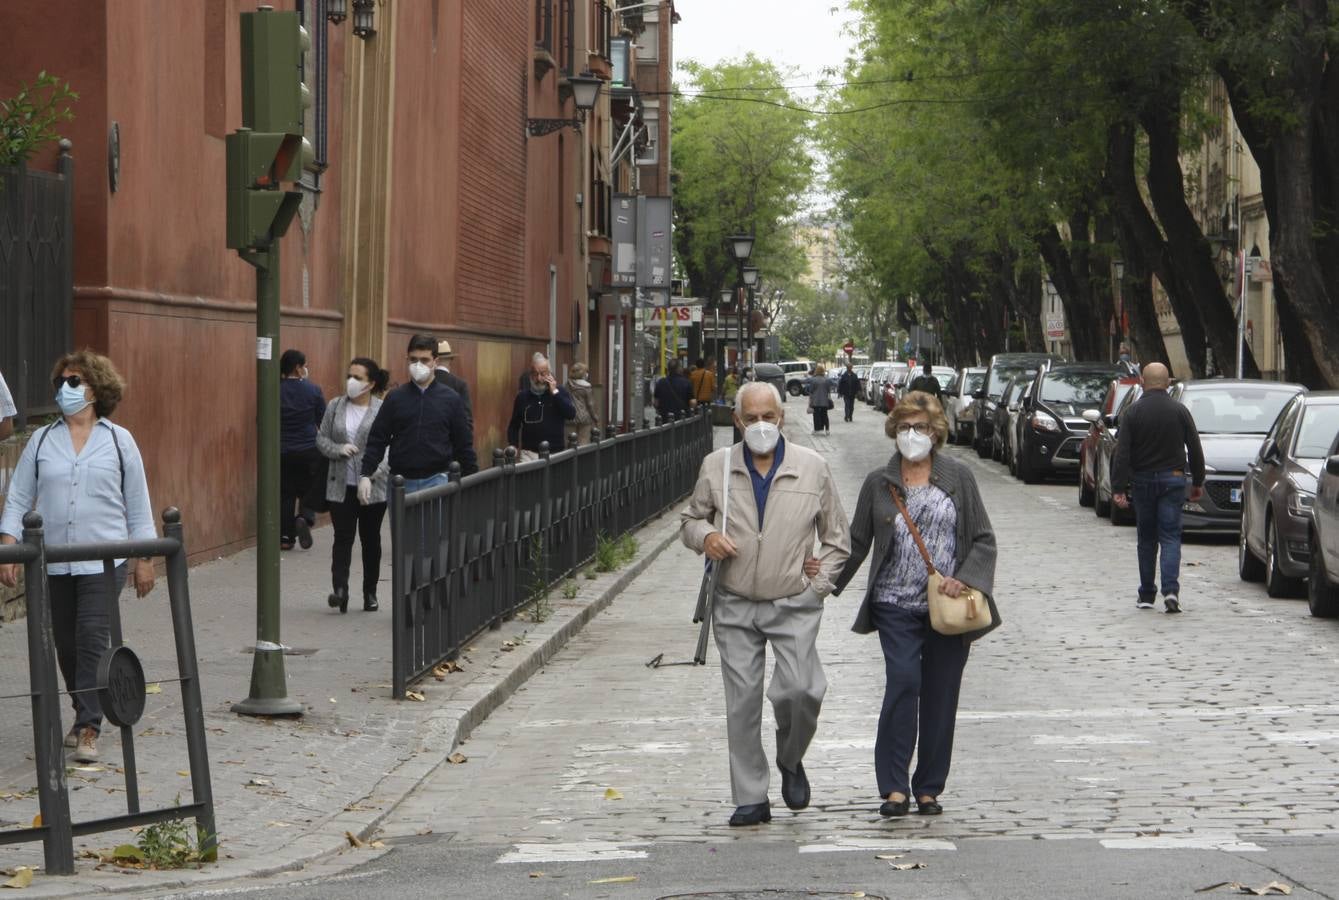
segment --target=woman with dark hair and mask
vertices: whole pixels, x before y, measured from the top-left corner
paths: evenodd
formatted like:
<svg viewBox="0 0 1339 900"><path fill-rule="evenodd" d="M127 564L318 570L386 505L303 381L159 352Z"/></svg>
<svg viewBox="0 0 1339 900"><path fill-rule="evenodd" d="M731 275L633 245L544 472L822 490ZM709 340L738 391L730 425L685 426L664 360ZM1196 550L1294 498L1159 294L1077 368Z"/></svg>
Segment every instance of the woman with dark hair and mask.
<svg viewBox="0 0 1339 900"><path fill-rule="evenodd" d="M0 519L0 544L14 544L22 538L22 516L35 509L42 517L47 544L56 544L153 539L157 537L142 458L131 432L109 420L122 398L126 384L107 357L87 350L62 356L52 371L55 398L62 417L33 433L16 466ZM47 569L53 631L59 666L75 710L75 721L64 742L76 762L96 762L102 715L97 688L99 661L110 645L109 608L125 584L128 566L138 597L150 593L156 577L151 559L117 560L112 579L106 578L101 561L48 564ZM17 585L18 565L0 565L0 584L10 587Z"/></svg>
<svg viewBox="0 0 1339 900"><path fill-rule="evenodd" d="M328 605L346 614L349 600L349 579L354 537L359 536L362 550L363 575L362 584L363 610L378 610L376 591L381 561L381 527L387 508L388 464L383 460L371 480L370 503L360 504L357 495L365 449L370 431L383 402L381 398L389 383L389 373L368 357L357 357L348 364L345 395L337 398L327 406L316 436L316 447L329 462L325 490L334 531L332 554L332 592L328 597Z"/></svg>
<svg viewBox="0 0 1339 900"><path fill-rule="evenodd" d="M914 795L920 815L937 815L950 766L959 691L971 642L991 629L960 635L942 635L930 627L927 592L929 577L926 565L898 502L915 523L938 573L944 576L941 592L956 598L968 587L992 595L996 558L996 541L973 474L967 466L941 451L949 431L941 404L929 393L912 390L888 415L884 431L897 445L887 465L868 474L860 493L851 526L851 552L833 591L839 594L855 575L867 556L871 556L871 574L853 630L865 634L878 631L885 659L886 685L875 745L875 768L883 817L906 816ZM913 751L917 754L917 769L908 777Z"/></svg>

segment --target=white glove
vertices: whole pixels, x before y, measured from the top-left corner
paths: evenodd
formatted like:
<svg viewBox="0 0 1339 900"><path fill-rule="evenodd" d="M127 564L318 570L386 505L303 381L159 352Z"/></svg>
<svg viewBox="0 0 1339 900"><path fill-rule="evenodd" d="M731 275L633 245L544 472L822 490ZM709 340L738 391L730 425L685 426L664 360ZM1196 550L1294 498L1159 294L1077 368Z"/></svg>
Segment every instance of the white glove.
<svg viewBox="0 0 1339 900"><path fill-rule="evenodd" d="M360 478L357 490L357 498L361 505L370 505L372 496L372 480L365 476Z"/></svg>
<svg viewBox="0 0 1339 900"><path fill-rule="evenodd" d="M340 451L343 457L347 459L356 456L359 452L357 445L351 443L347 443L342 446Z"/></svg>

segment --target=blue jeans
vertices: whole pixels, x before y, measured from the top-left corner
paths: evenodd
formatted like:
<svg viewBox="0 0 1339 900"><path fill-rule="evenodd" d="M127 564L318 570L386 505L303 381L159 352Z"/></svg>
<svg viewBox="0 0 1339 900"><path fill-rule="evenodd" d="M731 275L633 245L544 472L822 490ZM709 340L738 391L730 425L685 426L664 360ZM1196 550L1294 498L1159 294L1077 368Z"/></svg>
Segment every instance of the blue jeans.
<svg viewBox="0 0 1339 900"><path fill-rule="evenodd" d="M448 483L448 475L445 473L439 473L427 477L418 479L406 478L404 484L406 494L428 489Z"/></svg>
<svg viewBox="0 0 1339 900"><path fill-rule="evenodd" d="M1151 599L1157 595L1155 576L1161 550L1161 586L1163 595L1179 594L1179 574L1182 534L1182 509L1186 500L1187 484L1185 475L1166 471L1134 473L1132 499L1136 517L1140 579L1139 594L1141 599Z"/></svg>

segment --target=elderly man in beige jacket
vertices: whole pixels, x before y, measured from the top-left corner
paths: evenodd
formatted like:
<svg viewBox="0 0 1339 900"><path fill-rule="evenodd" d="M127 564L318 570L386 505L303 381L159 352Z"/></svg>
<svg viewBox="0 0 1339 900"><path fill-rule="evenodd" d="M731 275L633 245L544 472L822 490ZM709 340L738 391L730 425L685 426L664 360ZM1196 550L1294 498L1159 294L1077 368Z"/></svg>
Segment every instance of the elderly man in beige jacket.
<svg viewBox="0 0 1339 900"><path fill-rule="evenodd" d="M690 503L681 515L681 538L686 546L721 564L712 618L724 681L732 792L737 809L729 821L733 827L770 821L769 784L770 768L760 737L767 643L771 643L776 662L767 696L772 701L777 730L777 764L782 776L782 795L788 807L797 811L808 805L810 793L802 759L814 735L827 684L815 645L825 600L851 551L848 525L827 461L810 449L786 442L781 433L784 417L780 394L769 384L754 381L741 388L736 397L735 424L744 433L744 442L712 453L704 460ZM729 457L729 511L724 534L720 528L725 496L722 492L726 453ZM817 574L811 579L805 575L805 562L816 556Z"/></svg>

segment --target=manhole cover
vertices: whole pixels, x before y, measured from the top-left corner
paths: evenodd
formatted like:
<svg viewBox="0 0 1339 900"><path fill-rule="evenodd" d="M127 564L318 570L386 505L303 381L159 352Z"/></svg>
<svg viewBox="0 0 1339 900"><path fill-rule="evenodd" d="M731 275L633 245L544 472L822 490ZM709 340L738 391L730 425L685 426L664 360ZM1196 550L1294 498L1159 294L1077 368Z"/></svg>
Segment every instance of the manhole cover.
<svg viewBox="0 0 1339 900"><path fill-rule="evenodd" d="M835 900L842 898L862 897L868 900L887 900L883 896L857 891L789 890L773 889L763 889L713 892L704 892L668 895L657 900L785 900L785 898L818 898L818 900Z"/></svg>

